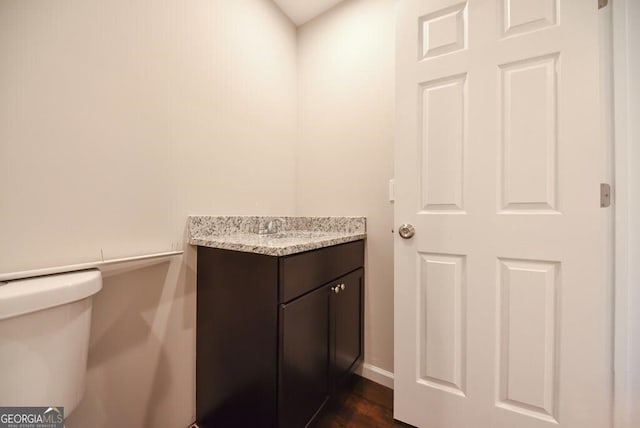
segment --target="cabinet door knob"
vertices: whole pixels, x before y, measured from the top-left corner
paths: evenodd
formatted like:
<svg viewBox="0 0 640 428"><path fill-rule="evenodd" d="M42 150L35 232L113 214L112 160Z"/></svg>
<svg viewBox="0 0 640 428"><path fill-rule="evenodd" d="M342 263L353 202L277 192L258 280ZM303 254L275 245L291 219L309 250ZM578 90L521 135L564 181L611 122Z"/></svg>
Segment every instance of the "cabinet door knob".
<svg viewBox="0 0 640 428"><path fill-rule="evenodd" d="M340 284L340 289L343 290L345 289L345 284L343 283L344 284Z"/></svg>
<svg viewBox="0 0 640 428"><path fill-rule="evenodd" d="M337 294L340 292L340 286L338 285L336 286L331 288L332 291Z"/></svg>

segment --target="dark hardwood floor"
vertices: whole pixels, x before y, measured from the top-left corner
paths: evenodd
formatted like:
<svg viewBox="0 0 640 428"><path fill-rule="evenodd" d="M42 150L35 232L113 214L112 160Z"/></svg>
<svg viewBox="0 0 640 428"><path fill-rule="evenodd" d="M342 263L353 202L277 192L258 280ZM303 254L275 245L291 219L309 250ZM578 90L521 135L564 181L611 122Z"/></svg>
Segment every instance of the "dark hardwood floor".
<svg viewBox="0 0 640 428"><path fill-rule="evenodd" d="M353 374L344 391L334 399L330 400L308 428L364 428L387 427L411 427L393 419L393 390Z"/></svg>
<svg viewBox="0 0 640 428"><path fill-rule="evenodd" d="M353 374L341 394L326 403L324 407L307 428L415 428L415 427L393 420L393 390ZM203 428L203 426L195 423L188 428Z"/></svg>

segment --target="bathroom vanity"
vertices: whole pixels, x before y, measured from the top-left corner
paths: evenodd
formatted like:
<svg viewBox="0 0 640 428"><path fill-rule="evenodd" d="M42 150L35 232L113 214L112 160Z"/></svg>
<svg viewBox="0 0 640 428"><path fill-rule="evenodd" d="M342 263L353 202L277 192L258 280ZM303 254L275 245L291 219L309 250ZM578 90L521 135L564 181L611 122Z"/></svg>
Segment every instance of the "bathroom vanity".
<svg viewBox="0 0 640 428"><path fill-rule="evenodd" d="M306 426L329 398L339 390L342 383L363 357L364 218L281 218L278 232L255 224L270 221L274 218L238 217L190 217L190 242L197 247L197 324L196 415L201 427L266 427L299 428ZM254 232L268 229L272 232L260 234Z"/></svg>

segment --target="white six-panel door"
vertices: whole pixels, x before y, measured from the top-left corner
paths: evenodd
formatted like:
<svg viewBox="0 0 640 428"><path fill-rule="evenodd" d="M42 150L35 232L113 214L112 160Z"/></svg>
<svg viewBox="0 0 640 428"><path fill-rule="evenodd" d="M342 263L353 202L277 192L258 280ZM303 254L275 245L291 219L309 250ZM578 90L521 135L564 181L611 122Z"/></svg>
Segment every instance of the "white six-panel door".
<svg viewBox="0 0 640 428"><path fill-rule="evenodd" d="M606 209L600 207L600 180L604 170L599 108L597 1L591 0L399 0L397 24L396 223L413 223L416 233L412 239L395 238L395 418L423 428L609 428L611 416L611 316L606 244L612 235L605 222Z"/></svg>

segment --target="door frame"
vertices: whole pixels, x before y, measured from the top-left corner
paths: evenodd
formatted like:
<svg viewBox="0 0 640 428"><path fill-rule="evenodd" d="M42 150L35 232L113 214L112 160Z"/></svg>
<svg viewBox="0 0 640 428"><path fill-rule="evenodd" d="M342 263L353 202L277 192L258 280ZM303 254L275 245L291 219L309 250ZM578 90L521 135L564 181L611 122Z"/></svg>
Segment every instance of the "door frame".
<svg viewBox="0 0 640 428"><path fill-rule="evenodd" d="M636 220L640 215L640 141L640 126L637 120L640 115L640 32L640 4L635 0L612 0L614 117L615 183L615 239L614 344L614 428L630 428L640 426L640 411L633 403L640 399L640 327L640 240L640 226Z"/></svg>

